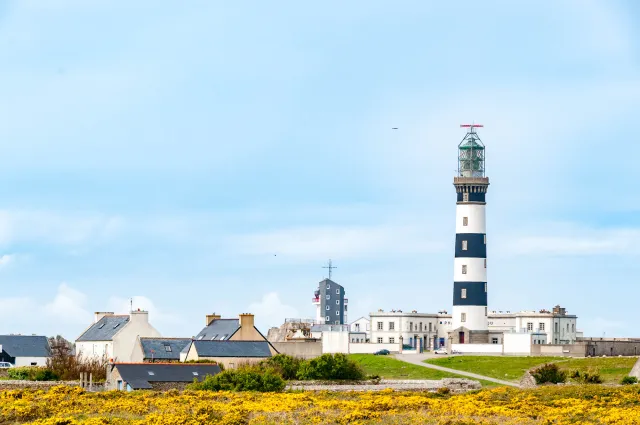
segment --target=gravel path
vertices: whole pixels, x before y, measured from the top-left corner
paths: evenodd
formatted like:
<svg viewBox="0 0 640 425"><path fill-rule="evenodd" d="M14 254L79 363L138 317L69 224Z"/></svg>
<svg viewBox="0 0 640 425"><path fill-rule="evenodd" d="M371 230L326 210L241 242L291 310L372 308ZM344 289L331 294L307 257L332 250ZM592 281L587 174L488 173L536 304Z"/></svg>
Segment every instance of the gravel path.
<svg viewBox="0 0 640 425"><path fill-rule="evenodd" d="M496 383L507 386L520 387L519 383L501 380L472 373L458 370L422 362L428 357L423 355L415 354L410 355L396 355L395 358L402 361L416 365L433 369L464 376L475 379L479 379Z"/></svg>

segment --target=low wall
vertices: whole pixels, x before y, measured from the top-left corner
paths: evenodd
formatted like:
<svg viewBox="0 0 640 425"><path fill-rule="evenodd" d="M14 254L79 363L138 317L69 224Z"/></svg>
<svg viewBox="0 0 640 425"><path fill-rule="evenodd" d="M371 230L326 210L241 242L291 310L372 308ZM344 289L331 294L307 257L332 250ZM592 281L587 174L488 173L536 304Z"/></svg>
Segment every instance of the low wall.
<svg viewBox="0 0 640 425"><path fill-rule="evenodd" d="M69 386L79 386L81 382L77 381L36 381L14 380L0 380L0 391L8 390L27 389L39 390L44 389L48 389L53 387L62 385Z"/></svg>
<svg viewBox="0 0 640 425"><path fill-rule="evenodd" d="M502 354L502 345L498 344L451 344L451 349L459 352L464 354L469 353L481 353Z"/></svg>
<svg viewBox="0 0 640 425"><path fill-rule="evenodd" d="M547 356L570 357L585 357L585 345L582 343L577 343L575 344L559 345L553 344L535 344L531 346L531 356Z"/></svg>
<svg viewBox="0 0 640 425"><path fill-rule="evenodd" d="M322 343L318 341L311 342L299 341L293 342L275 342L271 343L279 353L301 358L308 359L318 357L322 354Z"/></svg>
<svg viewBox="0 0 640 425"><path fill-rule="evenodd" d="M349 343L349 353L354 354L372 354L378 351L385 349L393 353L399 353L399 344L395 343Z"/></svg>
<svg viewBox="0 0 640 425"><path fill-rule="evenodd" d="M336 382L292 381L288 383L286 389L291 390L320 391L379 391L387 389L392 389L398 391L408 391L412 390L431 391L436 391L441 388L447 388L454 393L463 393L468 391L480 389L482 385L477 381L468 379L448 378L440 380L382 380L378 383L374 383L370 381L352 382Z"/></svg>
<svg viewBox="0 0 640 425"><path fill-rule="evenodd" d="M640 356L640 340L636 339L596 338L582 338L579 342L585 344L585 356Z"/></svg>

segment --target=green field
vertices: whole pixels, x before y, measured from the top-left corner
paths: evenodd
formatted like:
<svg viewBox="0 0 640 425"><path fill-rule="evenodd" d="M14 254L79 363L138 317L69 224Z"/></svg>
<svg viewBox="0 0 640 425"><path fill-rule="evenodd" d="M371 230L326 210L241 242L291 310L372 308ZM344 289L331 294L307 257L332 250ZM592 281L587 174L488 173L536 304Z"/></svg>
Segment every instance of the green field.
<svg viewBox="0 0 640 425"><path fill-rule="evenodd" d="M627 375L638 358L585 358L539 357L482 356L457 356L426 360L425 362L436 365L458 370L476 373L481 375L515 382L519 381L526 371L536 366L552 362L558 363L561 369L569 371L576 370L585 371L596 368L604 382L619 382L622 377Z"/></svg>
<svg viewBox="0 0 640 425"><path fill-rule="evenodd" d="M466 377L408 363L401 361L389 356L378 356L370 354L351 354L349 357L359 363L367 375L377 375L384 379L405 379L409 380L414 379L437 380L445 378L458 378L471 379ZM479 382L485 387L495 387L499 385L492 382L480 380Z"/></svg>

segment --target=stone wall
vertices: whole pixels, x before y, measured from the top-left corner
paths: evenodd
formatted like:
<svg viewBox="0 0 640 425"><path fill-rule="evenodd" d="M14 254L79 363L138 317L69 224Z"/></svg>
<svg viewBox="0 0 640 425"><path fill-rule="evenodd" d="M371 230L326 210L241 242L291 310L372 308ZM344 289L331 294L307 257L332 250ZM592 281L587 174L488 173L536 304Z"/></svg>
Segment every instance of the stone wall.
<svg viewBox="0 0 640 425"><path fill-rule="evenodd" d="M318 341L309 342L305 341L290 342L275 342L271 344L282 354L285 354L296 357L307 359L318 357L323 354L322 351L322 342Z"/></svg>
<svg viewBox="0 0 640 425"><path fill-rule="evenodd" d="M153 391L165 391L174 389L177 390L185 390L190 383L191 382L151 382L151 384Z"/></svg>
<svg viewBox="0 0 640 425"><path fill-rule="evenodd" d="M377 383L370 381L352 382L302 381L290 381L287 385L286 390L327 391L378 391L386 389L392 389L400 391L420 390L423 391L436 391L441 388L447 388L454 393L461 393L482 388L481 384L476 381L465 379L443 379L441 380L382 380Z"/></svg>
<svg viewBox="0 0 640 425"><path fill-rule="evenodd" d="M578 342L586 344L585 352L586 356L594 356L598 357L603 356L640 356L640 339L627 339L605 338L583 338Z"/></svg>
<svg viewBox="0 0 640 425"><path fill-rule="evenodd" d="M80 385L79 381L35 381L13 380L0 380L0 391L8 390L27 389L31 389L35 390L42 389L48 389L52 387L63 385L68 386L78 386Z"/></svg>

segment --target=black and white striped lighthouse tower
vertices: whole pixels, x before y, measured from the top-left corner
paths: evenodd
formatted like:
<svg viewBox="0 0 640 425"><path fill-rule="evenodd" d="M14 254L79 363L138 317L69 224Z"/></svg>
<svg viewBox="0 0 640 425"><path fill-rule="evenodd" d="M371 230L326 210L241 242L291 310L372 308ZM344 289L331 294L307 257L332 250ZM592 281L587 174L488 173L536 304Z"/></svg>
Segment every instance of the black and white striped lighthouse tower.
<svg viewBox="0 0 640 425"><path fill-rule="evenodd" d="M454 288L452 322L452 343L486 342L488 338L487 307L487 283L486 226L485 213L486 201L485 197L490 180L485 175L485 147L475 131L483 125L471 124L460 126L468 132L458 146L458 174L454 179L454 185L457 193L455 257L454 264Z"/></svg>

